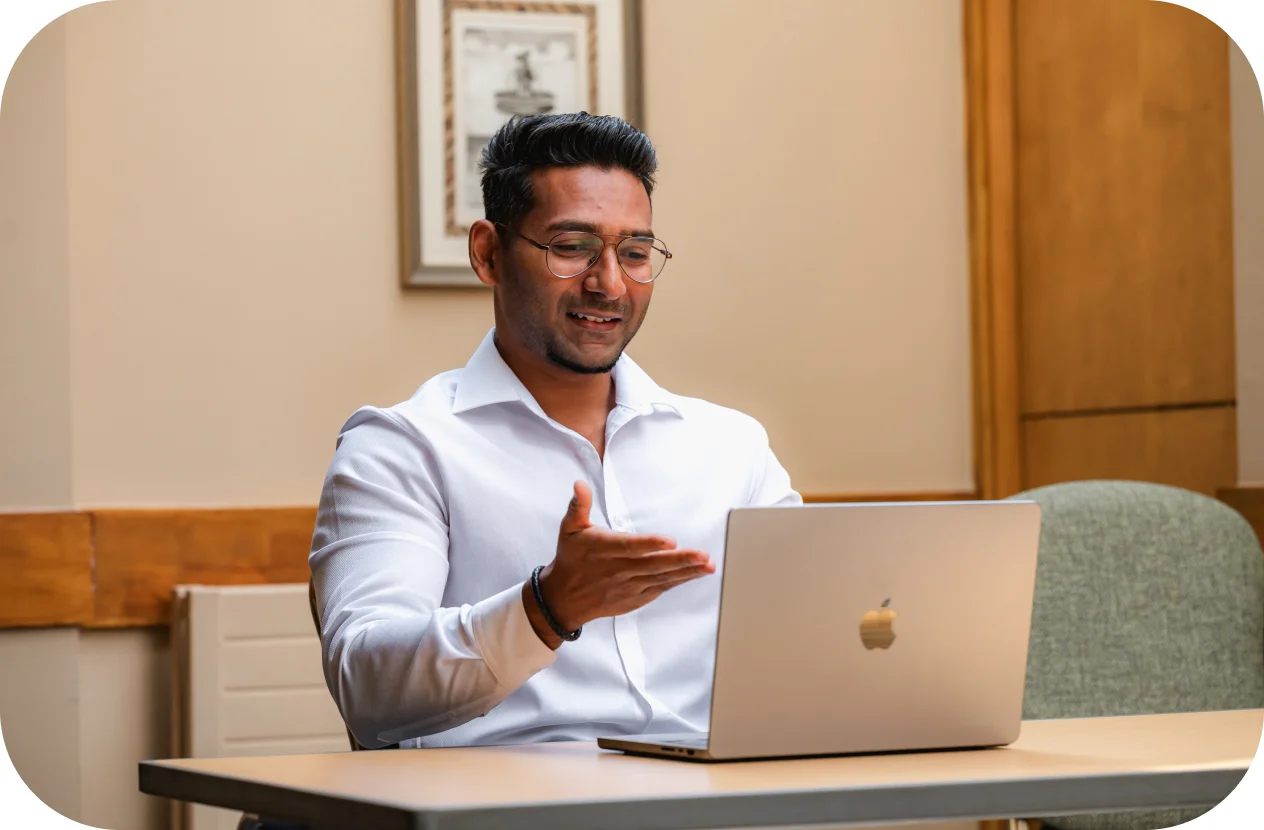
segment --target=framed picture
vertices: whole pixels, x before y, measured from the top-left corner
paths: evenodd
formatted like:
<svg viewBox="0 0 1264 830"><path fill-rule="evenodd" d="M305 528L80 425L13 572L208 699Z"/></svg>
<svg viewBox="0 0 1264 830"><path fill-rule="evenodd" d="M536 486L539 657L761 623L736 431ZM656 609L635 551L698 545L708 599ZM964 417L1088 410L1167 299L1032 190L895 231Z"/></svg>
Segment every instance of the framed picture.
<svg viewBox="0 0 1264 830"><path fill-rule="evenodd" d="M467 235L470 224L483 217L479 164L481 152L493 133L513 115L576 111L620 116L637 125L640 118L640 0L396 0L397 78L399 134L401 276L403 287L481 286L468 263Z"/></svg>

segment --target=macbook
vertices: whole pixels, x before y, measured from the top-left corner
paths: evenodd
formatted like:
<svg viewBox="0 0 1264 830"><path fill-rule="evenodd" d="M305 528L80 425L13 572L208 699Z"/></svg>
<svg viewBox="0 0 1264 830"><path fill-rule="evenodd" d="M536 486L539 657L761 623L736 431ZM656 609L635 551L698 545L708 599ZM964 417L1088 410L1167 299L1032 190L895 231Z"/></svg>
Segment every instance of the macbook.
<svg viewBox="0 0 1264 830"><path fill-rule="evenodd" d="M631 753L705 761L998 746L1014 742L1020 730L1040 524L1040 506L1030 501L824 504L733 509L729 515L724 555L709 727L705 733L600 738L599 747Z"/></svg>

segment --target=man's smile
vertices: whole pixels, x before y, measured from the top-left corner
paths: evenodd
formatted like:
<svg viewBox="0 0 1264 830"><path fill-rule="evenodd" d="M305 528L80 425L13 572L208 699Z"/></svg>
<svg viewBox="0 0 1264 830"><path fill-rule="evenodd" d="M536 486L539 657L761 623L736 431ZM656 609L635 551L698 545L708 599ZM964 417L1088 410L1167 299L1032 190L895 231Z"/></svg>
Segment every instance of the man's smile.
<svg viewBox="0 0 1264 830"><path fill-rule="evenodd" d="M567 319L576 325L586 330L597 332L608 332L614 330L623 319L618 315L600 314L592 312L580 312L572 311L567 313Z"/></svg>

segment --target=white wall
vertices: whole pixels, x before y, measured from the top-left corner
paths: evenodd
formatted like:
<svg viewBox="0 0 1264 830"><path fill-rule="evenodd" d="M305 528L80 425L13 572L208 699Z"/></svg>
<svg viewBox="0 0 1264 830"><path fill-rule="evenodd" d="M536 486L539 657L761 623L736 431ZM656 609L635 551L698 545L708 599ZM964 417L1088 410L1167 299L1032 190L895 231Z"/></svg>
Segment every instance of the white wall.
<svg viewBox="0 0 1264 830"><path fill-rule="evenodd" d="M1236 330L1239 481L1242 485L1264 486L1264 108L1257 76L1238 45L1230 44L1230 72L1234 192L1235 301Z"/></svg>

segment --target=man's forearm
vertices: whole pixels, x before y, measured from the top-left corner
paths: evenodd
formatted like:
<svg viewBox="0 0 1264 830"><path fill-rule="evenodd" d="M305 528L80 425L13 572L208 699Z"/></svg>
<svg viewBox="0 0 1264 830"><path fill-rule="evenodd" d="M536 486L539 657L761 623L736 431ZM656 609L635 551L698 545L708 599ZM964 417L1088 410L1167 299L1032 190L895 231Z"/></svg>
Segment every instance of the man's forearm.
<svg viewBox="0 0 1264 830"><path fill-rule="evenodd" d="M373 612L330 634L328 671L331 690L348 725L361 743L369 748L446 731L487 713L528 679L555 659L554 654L541 640L525 611L527 607L520 589L510 589L473 606L436 609L427 616L372 620Z"/></svg>

